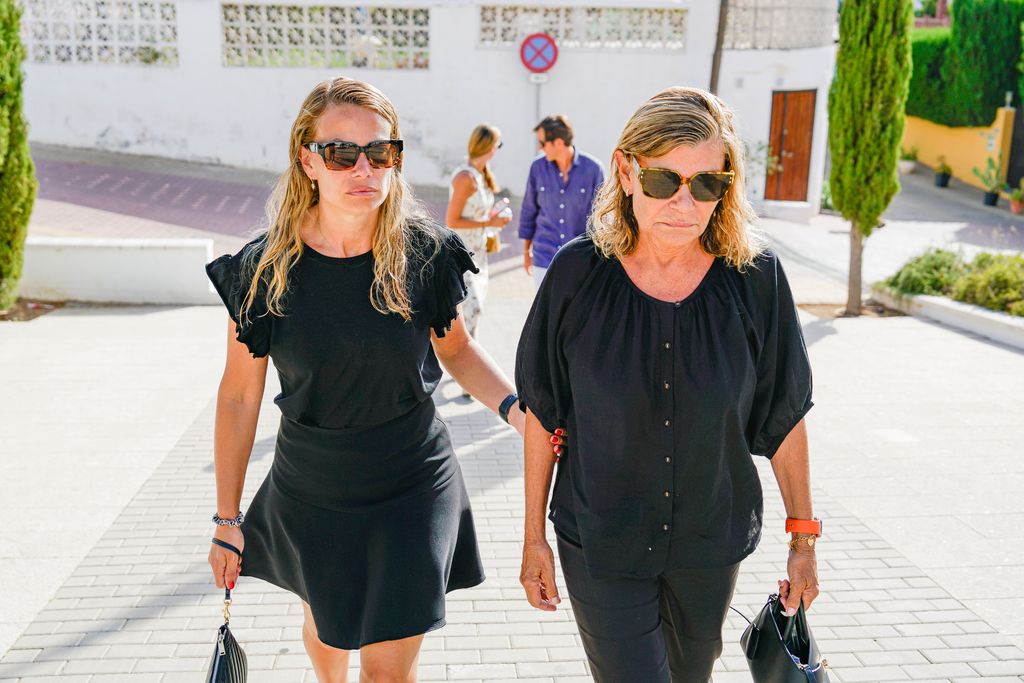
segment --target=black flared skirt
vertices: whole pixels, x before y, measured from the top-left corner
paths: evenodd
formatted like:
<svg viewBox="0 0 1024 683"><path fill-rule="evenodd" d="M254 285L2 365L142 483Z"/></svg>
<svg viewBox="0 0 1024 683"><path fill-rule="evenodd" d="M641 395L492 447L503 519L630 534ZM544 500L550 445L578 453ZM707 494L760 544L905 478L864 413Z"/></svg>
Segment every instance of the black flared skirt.
<svg viewBox="0 0 1024 683"><path fill-rule="evenodd" d="M338 430L313 427L282 417L273 465L249 507L242 529L245 537L242 575L260 578L297 595L309 604L321 642L348 651L372 643L415 636L445 625L445 596L448 591L480 585L484 578L468 495L446 426L436 416L433 400L427 400L404 416L374 427Z"/></svg>

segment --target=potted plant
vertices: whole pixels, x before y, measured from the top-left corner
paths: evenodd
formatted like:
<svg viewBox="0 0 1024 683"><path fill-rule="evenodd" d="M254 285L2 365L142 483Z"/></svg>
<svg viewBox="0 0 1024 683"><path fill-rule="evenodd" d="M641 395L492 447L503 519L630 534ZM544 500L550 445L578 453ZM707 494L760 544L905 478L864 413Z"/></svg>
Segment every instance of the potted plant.
<svg viewBox="0 0 1024 683"><path fill-rule="evenodd" d="M1017 188L1013 189L1009 194L1009 199L1010 211L1014 214L1019 215L1024 214L1024 177L1022 177Z"/></svg>
<svg viewBox="0 0 1024 683"><path fill-rule="evenodd" d="M917 159L918 151L917 147L913 146L908 149L906 148L901 148L900 157L898 164L898 169L900 174L908 174L913 172L915 168Z"/></svg>
<svg viewBox="0 0 1024 683"><path fill-rule="evenodd" d="M938 164L935 169L935 186L943 188L948 186L952 173L952 169L948 164L944 156L938 156Z"/></svg>
<svg viewBox="0 0 1024 683"><path fill-rule="evenodd" d="M1004 184L1000 178L999 169L999 165L994 158L989 157L984 170L974 167L972 170L975 176L982 182L983 186L986 191L984 196L983 203L987 206L996 206L998 202L1000 188L1004 188Z"/></svg>

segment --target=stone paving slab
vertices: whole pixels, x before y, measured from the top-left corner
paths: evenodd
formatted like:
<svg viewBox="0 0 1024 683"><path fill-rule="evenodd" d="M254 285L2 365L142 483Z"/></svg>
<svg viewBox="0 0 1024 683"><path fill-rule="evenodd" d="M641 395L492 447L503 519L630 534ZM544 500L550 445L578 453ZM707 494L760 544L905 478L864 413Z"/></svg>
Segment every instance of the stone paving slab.
<svg viewBox="0 0 1024 683"><path fill-rule="evenodd" d="M212 587L206 562L209 508L214 489L211 456L213 403L205 408L119 516L0 662L0 680L33 683L52 681L168 683L197 680L206 665L219 615L219 593ZM819 551L824 592L811 612L811 623L838 682L906 680L931 681L1024 681L1024 653L883 539L820 486L815 491L816 513L829 520L828 538ZM483 586L450 594L447 626L427 636L421 660L420 680L498 681L517 680L572 682L590 680L569 608L550 614L533 611L522 597L518 579L522 510L521 454L518 437L477 404L462 400L455 385L445 382L436 400L450 428L472 497L488 579ZM233 624L250 657L251 681L315 681L301 644L301 608L295 597L257 580L243 579L236 591ZM784 516L767 461L759 463L766 492L766 535L760 550L744 563L734 605L753 616L784 571L783 534L777 534ZM506 282L502 286L520 297L493 300L507 315L491 317L486 341L506 368L529 299ZM246 499L252 495L271 462L277 409L267 400L246 482ZM726 649L715 676L716 683L750 680L737 641L745 622L731 614L725 631Z"/></svg>
<svg viewBox="0 0 1024 683"><path fill-rule="evenodd" d="M804 326L815 372L817 406L809 417L816 512L830 522L819 553L823 594L811 612L811 623L838 681L1024 681L1023 525L1024 466L1020 461L1023 354L916 319L820 320L806 317ZM212 404L198 410L198 415L152 475L66 579L39 573L31 577L38 583L55 582L56 595L0 660L0 681L162 682L199 680L220 612L205 562L213 486L211 459ZM427 637L421 661L420 680L589 681L569 609L550 614L532 611L523 599L517 582L522 509L518 438L478 405L463 402L456 387L446 383L437 397L443 417L451 428L471 492L489 579L484 586L449 596L449 625ZM990 212L987 218L950 205L919 183L908 183L887 216L889 228L873 235L866 250L866 278L886 275L897 260L929 243L1005 248L1016 243L1019 228ZM301 613L296 599L259 581L241 583L234 623L251 659L253 681L313 681L299 635ZM839 302L845 275L845 223L825 216L806 226L766 221L780 248L799 301ZM481 337L507 372L532 290L513 248L498 254ZM734 605L752 616L783 573L782 507L767 463L760 462L766 494L766 533L761 549L744 563ZM716 683L750 680L736 642L745 622L731 614L725 631L726 649L715 676ZM247 485L250 497L270 462L276 411L267 404ZM158 169L151 161L114 159L100 162L218 179L224 169ZM182 336L224 335L221 317L215 327L187 329ZM74 224L77 207L54 201L52 208ZM102 437L104 426L82 426L90 438ZM6 559L0 566L0 581L16 570ZM154 232L176 228L154 220ZM443 205L443 197L430 195L431 205ZM64 381L79 381L70 367ZM116 214L95 210L103 221Z"/></svg>

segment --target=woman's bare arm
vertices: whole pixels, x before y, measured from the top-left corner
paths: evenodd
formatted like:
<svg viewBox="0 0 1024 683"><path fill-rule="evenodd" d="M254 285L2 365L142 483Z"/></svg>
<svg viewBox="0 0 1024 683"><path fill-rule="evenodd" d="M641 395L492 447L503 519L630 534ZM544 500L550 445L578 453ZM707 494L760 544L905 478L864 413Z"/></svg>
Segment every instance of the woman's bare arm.
<svg viewBox="0 0 1024 683"><path fill-rule="evenodd" d="M490 227L494 223L490 220L481 221L463 218L462 214L469 198L476 190L475 184L469 172L463 171L456 175L452 181L453 193L446 210L446 225L451 228L459 228L464 229Z"/></svg>
<svg viewBox="0 0 1024 683"><path fill-rule="evenodd" d="M547 432L533 413L527 409L524 443L525 509L525 525L523 557L520 581L526 591L528 600L533 607L546 611L554 611L560 600L555 580L554 557L546 538L546 513L555 460L552 454L551 442L552 434Z"/></svg>
<svg viewBox="0 0 1024 683"><path fill-rule="evenodd" d="M226 364L218 390L214 434L214 457L216 481L217 515L224 518L234 518L239 512L246 471L255 437L257 422L264 391L268 362L268 358L253 358L247 347L236 339L235 323L229 319ZM239 560L234 554L218 546L212 546L209 558L217 587L233 586L240 570ZM241 531L236 527L217 526L214 536L241 549L245 544Z"/></svg>
<svg viewBox="0 0 1024 683"><path fill-rule="evenodd" d="M461 314L452 323L451 328L442 339L432 333L432 341L435 353L446 369L465 391L496 413L502 401L516 389L489 355L469 334ZM509 423L522 435L525 423L525 417L516 403L509 412Z"/></svg>

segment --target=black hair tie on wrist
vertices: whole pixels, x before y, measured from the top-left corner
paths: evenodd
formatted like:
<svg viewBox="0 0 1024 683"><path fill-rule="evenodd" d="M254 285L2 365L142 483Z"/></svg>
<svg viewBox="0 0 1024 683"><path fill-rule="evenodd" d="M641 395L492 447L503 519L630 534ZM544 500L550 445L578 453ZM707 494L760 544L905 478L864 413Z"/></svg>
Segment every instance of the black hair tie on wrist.
<svg viewBox="0 0 1024 683"><path fill-rule="evenodd" d="M501 403L498 409L498 413L502 420L507 423L509 422L508 415L511 408L518 399L517 393L510 393Z"/></svg>

